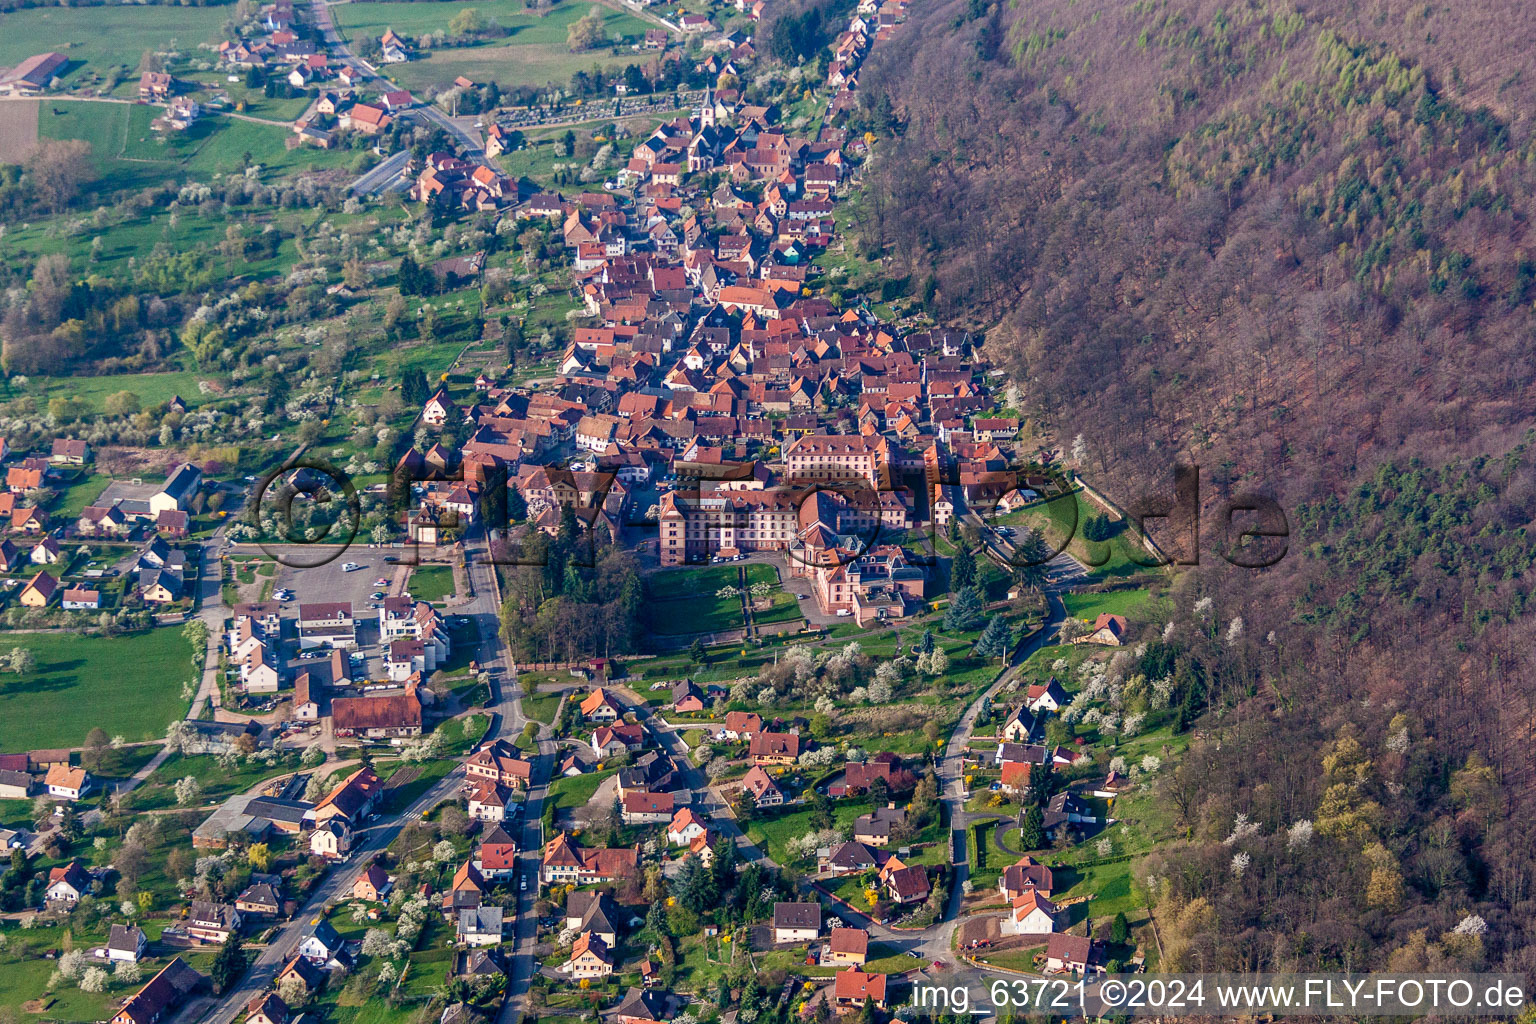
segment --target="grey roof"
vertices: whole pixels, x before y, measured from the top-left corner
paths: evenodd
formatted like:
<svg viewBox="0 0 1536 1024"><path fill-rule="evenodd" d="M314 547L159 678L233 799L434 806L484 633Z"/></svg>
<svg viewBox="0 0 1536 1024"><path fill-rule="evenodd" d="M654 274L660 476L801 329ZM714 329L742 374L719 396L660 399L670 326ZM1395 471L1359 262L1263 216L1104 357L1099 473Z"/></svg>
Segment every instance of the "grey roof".
<svg viewBox="0 0 1536 1024"><path fill-rule="evenodd" d="M487 906L480 906L473 908L463 908L459 910L457 930L459 935L474 933L500 933L503 926L503 911L501 907Z"/></svg>
<svg viewBox="0 0 1536 1024"><path fill-rule="evenodd" d="M312 810L314 805L305 801L289 800L266 797L256 797L247 804L245 812L255 817L261 817L276 822L285 822L300 825L308 812Z"/></svg>
<svg viewBox="0 0 1536 1024"><path fill-rule="evenodd" d="M135 926L119 924L112 924L107 944L107 949L136 952L145 938L143 931Z"/></svg>
<svg viewBox="0 0 1536 1024"><path fill-rule="evenodd" d="M820 928L822 916L822 908L819 903L809 902L776 902L774 906L774 928Z"/></svg>
<svg viewBox="0 0 1536 1024"><path fill-rule="evenodd" d="M191 463L182 463L170 474L160 492L174 499L179 503L196 490L202 475L199 469Z"/></svg>

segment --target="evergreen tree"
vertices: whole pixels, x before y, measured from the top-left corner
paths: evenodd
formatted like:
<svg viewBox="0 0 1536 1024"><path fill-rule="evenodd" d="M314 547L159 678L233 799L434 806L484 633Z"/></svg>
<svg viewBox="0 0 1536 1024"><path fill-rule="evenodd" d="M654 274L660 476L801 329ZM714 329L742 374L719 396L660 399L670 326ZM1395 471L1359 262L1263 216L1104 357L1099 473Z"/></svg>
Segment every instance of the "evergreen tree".
<svg viewBox="0 0 1536 1024"><path fill-rule="evenodd" d="M1111 925L1110 936L1111 941L1116 944L1125 944L1129 938L1128 920L1122 911L1117 913Z"/></svg>
<svg viewBox="0 0 1536 1024"><path fill-rule="evenodd" d="M699 665L704 665L707 661L707 652L704 644L702 638L695 638L688 649L690 659L695 663Z"/></svg>
<svg viewBox="0 0 1536 1024"><path fill-rule="evenodd" d="M515 523L520 523L526 520L528 516L528 506L526 500L515 486L509 486L506 500L506 513L510 522Z"/></svg>
<svg viewBox="0 0 1536 1024"><path fill-rule="evenodd" d="M977 567L975 557L967 547L961 547L952 560L950 578L950 588L952 593L969 587L976 581L977 573Z"/></svg>
<svg viewBox="0 0 1536 1024"><path fill-rule="evenodd" d="M931 654L937 645L932 630L925 628L920 640L919 647L920 652L924 654Z"/></svg>
<svg viewBox="0 0 1536 1024"><path fill-rule="evenodd" d="M646 927L657 940L669 934L667 921L663 902L659 900L652 903L647 913L646 920Z"/></svg>
<svg viewBox="0 0 1536 1024"><path fill-rule="evenodd" d="M1009 649L1010 632L1006 622L1001 615L996 615L988 623L975 645L975 653L982 658L1004 657Z"/></svg>
<svg viewBox="0 0 1536 1024"><path fill-rule="evenodd" d="M247 959L239 935L231 935L220 948L209 970L210 977L217 992L225 992L246 971Z"/></svg>
<svg viewBox="0 0 1536 1024"><path fill-rule="evenodd" d="M943 629L951 632L971 630L979 625L983 617L982 601L976 589L971 586L957 592L954 596L943 620Z"/></svg>
<svg viewBox="0 0 1536 1024"><path fill-rule="evenodd" d="M722 837L717 840L712 848L713 858L710 870L717 893L722 894L728 892L734 879L738 857L738 850L734 842L730 838Z"/></svg>
<svg viewBox="0 0 1536 1024"><path fill-rule="evenodd" d="M1045 840L1043 826L1043 812L1037 803L1027 809L1021 822L1020 847L1026 851L1035 850L1042 847Z"/></svg>

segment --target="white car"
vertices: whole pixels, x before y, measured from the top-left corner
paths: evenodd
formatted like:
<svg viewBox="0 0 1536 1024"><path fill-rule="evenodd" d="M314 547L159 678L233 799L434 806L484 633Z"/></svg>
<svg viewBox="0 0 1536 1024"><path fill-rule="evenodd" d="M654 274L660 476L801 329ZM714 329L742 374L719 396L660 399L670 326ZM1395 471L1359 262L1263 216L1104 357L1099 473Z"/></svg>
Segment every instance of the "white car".
<svg viewBox="0 0 1536 1024"><path fill-rule="evenodd" d="M360 564L353 562L348 562L342 565L342 570L345 572L349 572L356 571L362 568Z"/></svg>
<svg viewBox="0 0 1536 1024"><path fill-rule="evenodd" d="M527 877L523 875L520 879L519 891L526 891L527 887Z"/></svg>

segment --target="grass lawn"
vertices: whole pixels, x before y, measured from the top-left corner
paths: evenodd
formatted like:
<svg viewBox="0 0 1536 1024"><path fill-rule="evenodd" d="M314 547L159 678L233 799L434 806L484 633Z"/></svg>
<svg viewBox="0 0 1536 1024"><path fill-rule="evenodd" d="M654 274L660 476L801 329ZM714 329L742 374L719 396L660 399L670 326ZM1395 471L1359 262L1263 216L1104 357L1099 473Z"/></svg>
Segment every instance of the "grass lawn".
<svg viewBox="0 0 1536 1024"><path fill-rule="evenodd" d="M689 567L664 570L650 574L645 581L647 592L651 600L662 601L688 598L703 593L712 594L723 587L739 585L740 567L735 565L717 565L705 567ZM749 572L749 580L757 581Z"/></svg>
<svg viewBox="0 0 1536 1024"><path fill-rule="evenodd" d="M1044 945L1021 950L1011 950L989 954L985 954L979 958L985 963L1001 968L1018 971L1035 972L1034 957L1045 949Z"/></svg>
<svg viewBox="0 0 1536 1024"><path fill-rule="evenodd" d="M78 518L82 510L99 496L109 483L111 478L106 475L86 471L80 474L61 490L58 503L50 510L50 514L69 520L74 520Z"/></svg>
<svg viewBox="0 0 1536 1024"><path fill-rule="evenodd" d="M110 735L121 735L131 742L162 737L168 724L184 714L188 703L181 695L182 684L192 679L191 649L174 626L122 637L91 637L62 634L38 634L0 639L0 655L20 645L29 648L37 658L38 671L24 677L0 676L0 720L7 724L0 732L0 750L15 751L80 745L91 728L99 726Z"/></svg>
<svg viewBox="0 0 1536 1024"><path fill-rule="evenodd" d="M692 598L666 601L653 601L647 604L647 615L650 631L659 635L672 635L702 632L714 632L742 628L744 624L740 596L716 597L712 590Z"/></svg>
<svg viewBox="0 0 1536 1024"><path fill-rule="evenodd" d="M527 717L549 725L553 725L560 698L558 694L548 693L537 693L532 696L525 696L522 700L522 709Z"/></svg>
<svg viewBox="0 0 1536 1024"><path fill-rule="evenodd" d="M1152 596L1146 588L1098 593L1069 593L1064 595L1063 599L1067 612L1075 617L1092 622L1101 614L1116 614L1129 617L1143 615L1152 603Z"/></svg>
<svg viewBox="0 0 1536 1024"><path fill-rule="evenodd" d="M222 173L239 172L244 154L249 154L251 163L262 167L257 177L268 181L303 170L345 166L357 157L345 148L325 151L309 147L286 149L289 132L283 126L236 120L214 114L201 118L185 132L165 133L151 131L150 124L160 112L159 107L100 102L44 101L39 108L38 132L41 137L84 140L91 144L93 160L102 178L97 187L106 192L157 184L180 173L204 181Z"/></svg>
<svg viewBox="0 0 1536 1024"><path fill-rule="evenodd" d="M455 592L452 567L445 565L424 565L413 570L407 585L408 592L417 600L440 604Z"/></svg>
<svg viewBox="0 0 1536 1024"><path fill-rule="evenodd" d="M574 809L585 805L591 798L604 780L617 773L617 768L590 772L579 776L563 777L554 780L549 784L547 801L557 809Z"/></svg>
<svg viewBox="0 0 1536 1024"><path fill-rule="evenodd" d="M493 20L509 33L471 46L426 51L416 59L390 67L389 74L407 88L418 90L447 86L459 74L481 82L495 79L503 89L518 85L540 86L552 81L565 85L575 71L589 69L595 64L607 67L651 60L653 55L627 51L617 57L607 48L572 54L565 46L569 25L586 15L592 5L575 0L563 0L540 14L527 11L521 0L477 0L475 7L487 22ZM359 46L365 37L379 37L387 27L409 37L446 29L457 8L436 5L360 2L336 6L333 15L338 30ZM632 41L651 26L633 15L599 6L605 36Z"/></svg>
<svg viewBox="0 0 1536 1024"><path fill-rule="evenodd" d="M75 398L90 405L93 411L101 412L106 396L125 390L138 394L143 407L150 408L163 404L179 394L191 408L207 400L199 393L198 380L208 376L186 371L168 371L155 373L92 377L57 377L31 376L25 389L12 387L8 382L0 385L0 399L9 400L25 394L33 396L40 407L45 407L49 398L65 396ZM7 232L7 242L11 242L14 232Z"/></svg>
<svg viewBox="0 0 1536 1024"><path fill-rule="evenodd" d="M264 779L292 772L298 768L298 755L293 753L280 758L271 766L244 760L232 770L224 768L213 755L186 755L172 754L129 797L129 805L134 811L176 807L174 784L187 775L195 778L202 787L204 802L219 800L249 790Z"/></svg>

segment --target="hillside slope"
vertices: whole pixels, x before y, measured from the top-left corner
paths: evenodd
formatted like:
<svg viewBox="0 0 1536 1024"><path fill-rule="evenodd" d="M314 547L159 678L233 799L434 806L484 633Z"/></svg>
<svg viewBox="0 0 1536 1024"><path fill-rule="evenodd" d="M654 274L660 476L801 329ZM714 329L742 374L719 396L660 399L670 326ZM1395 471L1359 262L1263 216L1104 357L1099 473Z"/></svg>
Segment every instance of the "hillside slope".
<svg viewBox="0 0 1536 1024"><path fill-rule="evenodd" d="M894 257L919 285L933 279L937 314L990 329L989 351L1006 358L1068 439L1081 430L1115 477L1167 480L1162 466L1179 452L1212 471L1311 494L1317 476L1334 485L1402 449L1437 458L1514 443L1531 402L1528 375L1510 371L1528 361L1536 333L1536 240L1531 233L1536 177L1529 90L1536 13L1504 0L1443 7L1369 0L1347 5L1185 0L1038 0L1008 5L935 0L914 6L913 26L877 54L864 80L864 122L900 133L882 142L862 212L861 241Z"/></svg>
<svg viewBox="0 0 1536 1024"><path fill-rule="evenodd" d="M1535 970L1536 661L1530 598L1536 587L1536 467L1532 463L1532 362L1536 347L1536 127L1530 87L1536 72L1536 10L1511 2L1115 0L925 0L865 74L858 123L878 136L860 213L861 245L928 295L938 318L986 330L986 352L1013 370L1025 404L1069 442L1082 433L1090 472L1113 490L1170 492L1173 460L1199 465L1209 499L1239 485L1279 496L1291 516L1290 554L1262 573L1207 565L1176 577L1172 622L1133 622L1132 682L1176 678L1209 697L1198 739L1158 790L1190 840L1137 863L1137 879L1156 910L1164 968L1248 970Z"/></svg>

